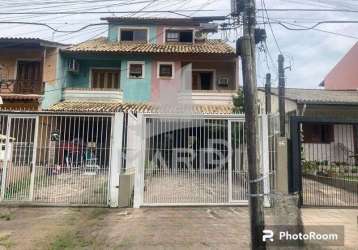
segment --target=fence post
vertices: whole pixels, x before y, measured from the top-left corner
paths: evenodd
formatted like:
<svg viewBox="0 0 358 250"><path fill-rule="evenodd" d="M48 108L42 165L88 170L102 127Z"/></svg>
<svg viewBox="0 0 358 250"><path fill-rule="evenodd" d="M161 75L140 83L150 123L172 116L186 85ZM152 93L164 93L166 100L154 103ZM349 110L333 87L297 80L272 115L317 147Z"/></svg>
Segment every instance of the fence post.
<svg viewBox="0 0 358 250"><path fill-rule="evenodd" d="M5 149L5 154L3 167L0 191L1 191L0 197L0 201L3 201L5 196L6 182L5 184L7 175L8 161L11 159L8 159L10 144L10 129L11 119L8 115L7 122L6 132Z"/></svg>
<svg viewBox="0 0 358 250"><path fill-rule="evenodd" d="M109 188L110 198L109 207L118 207L119 199L118 194L119 196L119 177L121 172L122 156L122 150L123 128L123 112L119 113L115 113L113 120L112 127L112 136L111 140L112 146L111 150L110 173L110 184Z"/></svg>
<svg viewBox="0 0 358 250"><path fill-rule="evenodd" d="M270 207L270 200L268 194L270 194L270 165L269 138L268 125L269 127L268 119L268 115L262 113L261 118L261 141L262 145L261 147L262 151L261 158L262 156L261 161L263 180L263 184L264 202L264 206L266 207Z"/></svg>
<svg viewBox="0 0 358 250"><path fill-rule="evenodd" d="M34 138L33 151L32 160L31 165L32 163L30 186L30 191L29 200L31 201L33 200L34 186L35 179L37 154L38 142L39 119L39 115L38 114L35 118L35 125Z"/></svg>
<svg viewBox="0 0 358 250"><path fill-rule="evenodd" d="M143 202L144 182L145 154L146 139L145 138L145 125L146 127L145 120L143 114L137 114L137 129L140 134L140 135L138 140L139 144L137 148L138 152L138 162L135 167L136 167L135 171L134 192L134 196L133 207L135 208L139 208Z"/></svg>

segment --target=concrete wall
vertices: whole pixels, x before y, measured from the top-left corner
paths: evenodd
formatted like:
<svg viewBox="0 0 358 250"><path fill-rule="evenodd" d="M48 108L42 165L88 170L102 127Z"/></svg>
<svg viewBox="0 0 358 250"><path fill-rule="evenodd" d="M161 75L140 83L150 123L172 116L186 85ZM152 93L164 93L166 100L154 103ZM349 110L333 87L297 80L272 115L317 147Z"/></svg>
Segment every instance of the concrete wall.
<svg viewBox="0 0 358 250"><path fill-rule="evenodd" d="M279 99L277 95L271 95L271 109L272 113L278 113L279 111ZM266 104L265 97L265 92L260 90L259 92L258 90L258 102L260 106L260 110L263 114L265 111L265 106L266 108L265 102ZM286 112L290 112L295 111L298 109L297 103L295 101L287 100L286 98L285 106Z"/></svg>
<svg viewBox="0 0 358 250"><path fill-rule="evenodd" d="M74 56L67 55L63 57L60 72L63 72L62 86L73 88L89 88L91 84L90 79L90 72L91 68L115 68L121 71L120 74L120 88L123 92L123 101L128 102L138 102L149 101L151 94L151 77L152 73L151 64L151 59L144 56L119 56L121 55L111 56L102 55L94 56L82 56L78 55ZM143 61L145 65L144 79L128 79L128 61ZM75 58L79 61L80 67L79 73L74 73L68 72L68 62L71 58Z"/></svg>
<svg viewBox="0 0 358 250"><path fill-rule="evenodd" d="M62 92L63 82L65 78L63 67L63 60L58 48L55 49L49 49L46 54L44 76L46 80L44 95L41 105L41 109L47 109L52 105L60 101L62 97Z"/></svg>

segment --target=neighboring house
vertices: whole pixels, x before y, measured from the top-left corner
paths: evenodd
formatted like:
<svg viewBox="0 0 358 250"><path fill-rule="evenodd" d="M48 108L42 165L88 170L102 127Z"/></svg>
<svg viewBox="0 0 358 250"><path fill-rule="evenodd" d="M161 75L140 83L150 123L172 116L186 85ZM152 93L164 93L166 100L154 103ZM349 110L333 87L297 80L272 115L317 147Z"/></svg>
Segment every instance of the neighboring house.
<svg viewBox="0 0 358 250"><path fill-rule="evenodd" d="M183 18L146 18L124 17L111 17L102 19L108 21L108 36L95 39L61 50L61 61L59 69L62 89L57 90L57 95L61 97L62 102L54 105L49 109L56 110L74 110L74 106L79 109L98 109L107 110L117 106L119 111L124 104L133 103L150 105L161 104L176 104L180 102L189 103L194 105L221 105L232 106L232 98L238 90L238 64L234 49L220 40L212 40L207 38L207 34L217 32L217 24L212 23L217 17Z"/></svg>
<svg viewBox="0 0 358 250"><path fill-rule="evenodd" d="M0 38L0 93L3 103L0 107L0 109L15 110L40 110L44 100L45 89L50 89L57 84L57 70L58 52L60 48L64 48L65 45L54 42L33 38ZM51 98L51 93L47 96Z"/></svg>
<svg viewBox="0 0 358 250"><path fill-rule="evenodd" d="M321 84L325 89L336 90L358 90L358 69L357 71L358 65L358 43L356 43L342 59L338 63L327 75L324 80Z"/></svg>
<svg viewBox="0 0 358 250"><path fill-rule="evenodd" d="M317 117L322 118L322 123L311 123L303 124L302 128L303 136L303 142L305 158L318 161L328 160L329 161L351 163L352 165L358 153L358 129L357 125L341 124L328 124L324 123L324 119L344 118L345 119L358 119L358 91L352 90L345 90L299 89L289 88L285 90L286 94L285 105L287 116L297 115L307 117ZM272 89L271 104L273 113L278 112L278 89ZM265 107L265 91L261 88L258 92L258 97L261 107ZM263 108L260 112L266 112ZM290 129L288 125L287 131Z"/></svg>

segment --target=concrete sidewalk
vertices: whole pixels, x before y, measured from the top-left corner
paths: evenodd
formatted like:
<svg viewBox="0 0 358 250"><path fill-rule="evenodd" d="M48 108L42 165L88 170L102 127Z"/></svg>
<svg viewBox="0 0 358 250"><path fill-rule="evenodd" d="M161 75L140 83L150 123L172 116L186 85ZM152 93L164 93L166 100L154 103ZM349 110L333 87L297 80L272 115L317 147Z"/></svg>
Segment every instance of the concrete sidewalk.
<svg viewBox="0 0 358 250"><path fill-rule="evenodd" d="M9 249L153 249L249 249L249 220L247 207L215 207L177 208L108 209L92 208L14 208L10 209L0 208L0 234L0 245ZM339 249L357 249L358 241L357 209L302 209L304 225L345 225L346 246ZM270 217L271 212L267 211L266 216ZM8 217L3 215L8 212Z"/></svg>

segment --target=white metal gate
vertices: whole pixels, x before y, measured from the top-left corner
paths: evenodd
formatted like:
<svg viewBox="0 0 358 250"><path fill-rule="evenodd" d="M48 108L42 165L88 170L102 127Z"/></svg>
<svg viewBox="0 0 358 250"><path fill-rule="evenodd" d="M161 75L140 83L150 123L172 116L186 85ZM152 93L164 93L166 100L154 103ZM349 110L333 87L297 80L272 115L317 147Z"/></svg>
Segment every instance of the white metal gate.
<svg viewBox="0 0 358 250"><path fill-rule="evenodd" d="M247 147L245 135L245 124L244 115L221 116L217 115L206 115L185 117L177 115L144 115L143 119L142 136L141 147L142 155L137 155L142 163L137 169L137 176L135 198L135 206L200 205L208 205L247 204L248 198L248 178ZM273 188L275 152L273 142L276 135L269 125L276 118L262 115L259 121L260 150L262 185L262 191L265 196L266 207L271 204L267 195Z"/></svg>
<svg viewBox="0 0 358 250"><path fill-rule="evenodd" d="M143 118L143 135L145 139L142 144L144 171L138 171L140 179L137 183L142 186L139 194L142 198L139 202L143 205L215 205L235 203L246 203L245 199L247 191L247 186L243 180L246 178L246 164L244 139L242 135L236 135L237 142L232 143L233 133L240 126L243 134L244 122L243 116L237 116L230 118L219 116L192 116L188 117L174 116L162 116L148 115ZM232 153L231 147L238 147L237 153ZM235 159L241 155L242 159ZM235 130L231 129L234 123Z"/></svg>
<svg viewBox="0 0 358 250"><path fill-rule="evenodd" d="M5 202L29 202L33 204L72 205L85 205L104 206L108 204L109 177L111 157L112 115L95 115L39 113L32 115L18 114L20 115L7 114L0 115L1 146L0 157L1 194L0 201Z"/></svg>

